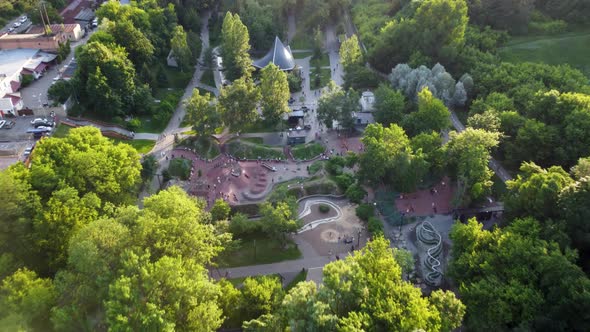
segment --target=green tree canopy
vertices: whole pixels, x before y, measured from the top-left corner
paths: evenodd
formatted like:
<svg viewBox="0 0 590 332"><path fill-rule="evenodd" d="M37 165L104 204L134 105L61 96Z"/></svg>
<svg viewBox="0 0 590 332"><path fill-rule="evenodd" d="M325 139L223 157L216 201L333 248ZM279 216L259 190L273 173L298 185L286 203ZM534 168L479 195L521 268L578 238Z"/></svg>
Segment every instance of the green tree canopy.
<svg viewBox="0 0 590 332"><path fill-rule="evenodd" d="M442 131L450 127L451 123L449 111L442 101L433 96L428 88L423 88L418 94L418 111L409 114L404 120L404 127L408 128L413 133L418 134L424 132L429 132L433 131L438 132Z"/></svg>
<svg viewBox="0 0 590 332"><path fill-rule="evenodd" d="M252 69L252 62L249 53L250 47L249 40L250 40L247 27L243 24L238 14L234 14L227 12L224 19L222 27L221 36L222 42L221 47L221 51L225 73L228 80L233 81L244 76L250 76Z"/></svg>
<svg viewBox="0 0 590 332"><path fill-rule="evenodd" d="M215 131L221 124L221 119L219 114L213 101L213 98L210 93L201 94L199 89L194 89L190 98L186 103L187 120L191 123L193 130L195 130L197 136L201 137L208 136L215 133Z"/></svg>
<svg viewBox="0 0 590 332"><path fill-rule="evenodd" d="M276 123L281 120L283 115L290 112L288 101L290 97L289 85L287 79L287 74L280 70L277 66L271 63L262 69L260 81L261 103L264 118L271 123Z"/></svg>
<svg viewBox="0 0 590 332"><path fill-rule="evenodd" d="M172 37L170 42L173 53L175 57L178 62L180 67L183 71L188 70L193 62L193 55L187 41L187 35L182 26L176 26L173 32Z"/></svg>
<svg viewBox="0 0 590 332"><path fill-rule="evenodd" d="M222 88L218 98L217 109L220 114L224 124L230 127L234 131L238 131L246 124L252 123L257 119L258 115L256 109L258 102L261 98L259 89L254 84L250 78L242 77L235 81L229 86Z"/></svg>
<svg viewBox="0 0 590 332"><path fill-rule="evenodd" d="M468 128L461 133L451 132L449 142L445 145L448 161L448 165L453 176L457 179L459 187L456 198L456 203L463 206L468 204L475 199L480 199L489 194L492 184L491 178L493 174L488 165L490 158L490 149L498 145L499 133L493 133L478 129Z"/></svg>
<svg viewBox="0 0 590 332"><path fill-rule="evenodd" d="M356 35L352 35L351 37L346 39L340 46L340 52L341 62L345 70L350 67L355 66L362 65L363 58L358 39Z"/></svg>
<svg viewBox="0 0 590 332"><path fill-rule="evenodd" d="M118 203L128 202L132 199L138 182L141 168L137 151L127 144L117 144L102 136L98 129L91 127L73 128L65 138L51 138L40 141L36 146L31 169L31 183L34 189L38 191L43 198L48 199L51 192L66 185L77 190L81 196L90 193L94 193L103 201Z"/></svg>
<svg viewBox="0 0 590 332"><path fill-rule="evenodd" d="M409 139L403 129L396 124L392 124L388 127L384 127L380 124L370 124L367 127L361 140L364 145L364 152L360 155L359 162L359 177L365 181L374 184L382 182L392 184L398 191L407 192L414 190L416 185L421 181L429 168L422 150L413 151Z"/></svg>
<svg viewBox="0 0 590 332"><path fill-rule="evenodd" d="M376 122L381 123L384 127L388 127L391 124L401 124L404 114L405 106L405 97L400 91L396 90L385 84L381 84L375 91L374 117Z"/></svg>
<svg viewBox="0 0 590 332"><path fill-rule="evenodd" d="M589 316L586 310L590 304L590 294L585 290L590 282L586 275L571 260L571 255L562 253L556 244L539 239L541 227L534 219L517 220L505 229L496 228L492 231L483 230L482 225L472 218L467 224L457 223L453 226L450 237L453 242L452 257L450 267L451 276L461 285L459 292L467 308L465 325L472 330L504 330L516 328L530 330L546 329L557 330L579 329L584 330L588 329Z"/></svg>

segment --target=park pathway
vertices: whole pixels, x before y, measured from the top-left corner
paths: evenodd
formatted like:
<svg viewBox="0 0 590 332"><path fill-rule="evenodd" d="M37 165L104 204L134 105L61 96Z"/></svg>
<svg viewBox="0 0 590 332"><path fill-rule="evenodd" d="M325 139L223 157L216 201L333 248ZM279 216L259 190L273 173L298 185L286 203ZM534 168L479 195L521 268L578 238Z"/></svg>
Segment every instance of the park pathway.
<svg viewBox="0 0 590 332"><path fill-rule="evenodd" d="M149 154L154 155L159 162L159 167L155 177L152 180L149 187L140 193L139 203L142 207L143 198L150 196L152 192L157 190L160 186L160 178L162 171L168 167L168 163L165 159L165 155L174 148L174 134L180 134L188 128L181 128L181 124L186 112L185 105L185 101L190 98L194 89L200 85L200 79L204 71L202 65L205 52L209 47L209 30L208 23L211 16L211 11L205 11L201 17L202 26L201 27L201 35L202 47L192 79L187 86L181 99L165 130L158 137L156 143ZM136 137L143 137L143 133L137 133ZM152 138L154 136L145 136Z"/></svg>
<svg viewBox="0 0 590 332"><path fill-rule="evenodd" d="M291 42L294 38L296 34L296 21L295 16L294 9L290 9L287 19L288 26L287 35L287 44L290 44Z"/></svg>
<svg viewBox="0 0 590 332"><path fill-rule="evenodd" d="M328 52L330 62L331 78L338 86L342 86L344 84L343 75L344 77L343 67L340 63L340 59L339 52L340 45L335 31L335 25L332 23L326 27L325 35L326 41L326 48Z"/></svg>

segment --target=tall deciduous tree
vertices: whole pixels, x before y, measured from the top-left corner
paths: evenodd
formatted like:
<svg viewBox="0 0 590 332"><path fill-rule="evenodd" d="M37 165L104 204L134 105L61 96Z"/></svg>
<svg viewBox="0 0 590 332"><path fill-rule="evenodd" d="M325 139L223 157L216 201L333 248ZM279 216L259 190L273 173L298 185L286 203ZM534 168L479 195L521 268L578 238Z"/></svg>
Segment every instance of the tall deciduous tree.
<svg viewBox="0 0 590 332"><path fill-rule="evenodd" d="M127 144L116 144L101 135L98 129L91 127L73 128L65 138L51 138L39 142L35 148L34 161L30 170L32 187L38 191L44 199L48 199L51 193L65 184L77 190L81 196L90 193L94 193L103 201L115 203L121 203L133 200L135 186L139 181L141 167L137 151Z"/></svg>
<svg viewBox="0 0 590 332"><path fill-rule="evenodd" d="M184 30L182 26L179 25L174 29L170 43L173 53L176 59L179 63L180 68L184 71L189 69L193 61L192 60L193 55L191 50L188 45L187 39L187 35Z"/></svg>
<svg viewBox="0 0 590 332"><path fill-rule="evenodd" d="M432 131L439 132L448 128L451 124L450 115L449 111L442 101L433 96L428 88L424 88L418 94L418 112L410 113L404 121L405 123L405 127L411 129L411 132L417 134L423 132L430 132Z"/></svg>
<svg viewBox="0 0 590 332"><path fill-rule="evenodd" d="M422 151L413 151L408 138L403 129L397 125L391 124L388 128L384 127L380 124L372 124L367 127L361 140L365 148L359 159L359 176L366 181L374 184L382 182L390 183L398 190L404 192L413 190L423 177L429 166L426 161Z"/></svg>
<svg viewBox="0 0 590 332"><path fill-rule="evenodd" d="M478 129L467 128L466 130L460 133L450 132L450 140L445 146L448 158L448 163L451 169L453 176L457 179L459 188L456 198L456 204L461 205L469 204L473 199L480 199L489 194L492 184L491 178L493 174L488 165L490 158L490 149L498 145L499 133L493 133Z"/></svg>
<svg viewBox="0 0 590 332"><path fill-rule="evenodd" d="M300 227L297 218L297 205L292 197L287 199L286 201L277 202L273 207L273 204L268 202L262 204L260 208L261 222L263 231L273 238L280 238L284 242L287 240L286 235L289 233L294 232Z"/></svg>
<svg viewBox="0 0 590 332"><path fill-rule="evenodd" d="M186 104L187 117L194 131L196 131L196 135L202 137L214 134L216 129L221 125L221 117L213 101L212 96L208 92L201 95L199 89L194 89L192 95Z"/></svg>
<svg viewBox="0 0 590 332"><path fill-rule="evenodd" d="M328 92L323 94L320 99L317 113L318 115L318 120L322 122L327 128L332 128L335 121L336 121L339 127L346 130L352 130L355 124L355 120L352 113L360 111L360 106L358 102L358 95L354 90L350 89L346 91L343 90L332 81L331 81L328 87Z"/></svg>
<svg viewBox="0 0 590 332"><path fill-rule="evenodd" d="M512 217L523 217L530 216L540 220L554 218L560 216L560 212L557 205L559 196L562 189L574 182L566 171L558 166L554 166L547 169L542 168L533 163L525 163L520 166L520 172L515 179L507 182L508 192L505 198L506 207L508 214Z"/></svg>
<svg viewBox="0 0 590 332"><path fill-rule="evenodd" d="M263 114L266 120L271 123L275 123L281 120L283 115L290 112L288 101L290 97L289 85L287 79L287 75L275 65L271 63L263 69L262 68L260 81L261 103Z"/></svg>
<svg viewBox="0 0 590 332"><path fill-rule="evenodd" d="M249 35L247 27L243 24L238 14L234 14L227 12L223 22L221 36L222 39L221 50L226 77L232 81L244 76L249 76L252 70L251 63L251 59L249 53L250 48L249 41Z"/></svg>
<svg viewBox="0 0 590 332"><path fill-rule="evenodd" d="M151 42L141 30L135 26L133 22L127 19L121 20L119 19L109 31L113 36L118 44L124 47L129 54L129 58L138 69L145 63L149 63L153 57L154 51L154 47Z"/></svg>
<svg viewBox="0 0 590 332"><path fill-rule="evenodd" d="M388 127L391 123L397 124L401 123L404 115L405 103L405 98L401 92L390 87L382 83L375 91L375 102L374 106L375 110L374 115L375 121L381 123L384 127Z"/></svg>
<svg viewBox="0 0 590 332"><path fill-rule="evenodd" d="M347 39L341 44L340 48L340 52L341 62L345 70L353 66L362 65L362 53L360 48L358 39L356 35L352 35L351 37Z"/></svg>
<svg viewBox="0 0 590 332"><path fill-rule="evenodd" d="M215 303L220 293L219 288L209 280L205 269L190 260L184 260L180 257L163 257L156 261L151 263L149 253L138 255L132 252L125 252L122 258L122 267L119 273L119 277L109 286L109 296L105 303L106 313L106 319L110 328L114 330L143 330L172 331L176 330L209 331L218 329L223 321L221 308Z"/></svg>
<svg viewBox="0 0 590 332"><path fill-rule="evenodd" d="M122 102L120 96L113 91L109 85L106 77L102 73L100 67L96 67L95 71L89 75L86 85L86 93L88 97L88 100L97 114L105 114L113 116L120 115L122 110Z"/></svg>
<svg viewBox="0 0 590 332"><path fill-rule="evenodd" d="M228 126L235 131L239 130L243 125L254 122L258 115L256 109L260 96L260 91L254 84L250 78L242 77L235 81L229 86L222 88L217 105L217 109L221 116L224 124Z"/></svg>

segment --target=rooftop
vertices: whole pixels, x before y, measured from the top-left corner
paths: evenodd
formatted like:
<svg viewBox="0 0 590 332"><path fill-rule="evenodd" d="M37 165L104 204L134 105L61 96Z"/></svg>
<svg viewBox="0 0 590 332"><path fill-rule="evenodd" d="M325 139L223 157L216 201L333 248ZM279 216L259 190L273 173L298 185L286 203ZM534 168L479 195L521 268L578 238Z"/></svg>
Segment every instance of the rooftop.
<svg viewBox="0 0 590 332"><path fill-rule="evenodd" d="M23 68L32 67L36 67L43 62L49 62L55 59L57 55L40 51L37 49L10 49L8 50L0 50L0 77L12 77L16 72L21 72Z"/></svg>
<svg viewBox="0 0 590 332"><path fill-rule="evenodd" d="M275 37L275 41L273 46L268 52L265 56L253 62L253 66L260 69L266 67L269 63L273 63L277 66L282 70L291 70L295 68L295 62L291 51L289 46L285 47L278 37Z"/></svg>
<svg viewBox="0 0 590 332"><path fill-rule="evenodd" d="M73 32L76 28L80 28L79 24L75 23L77 24L52 24L51 23L50 28L53 33L60 32ZM44 33L44 29L43 26L39 25L34 25L36 26L32 26L27 30L26 34L37 34Z"/></svg>
<svg viewBox="0 0 590 332"><path fill-rule="evenodd" d="M93 20L95 16L94 12L90 9L89 8L85 8L79 12L75 17L74 20L79 21L85 21L89 22Z"/></svg>

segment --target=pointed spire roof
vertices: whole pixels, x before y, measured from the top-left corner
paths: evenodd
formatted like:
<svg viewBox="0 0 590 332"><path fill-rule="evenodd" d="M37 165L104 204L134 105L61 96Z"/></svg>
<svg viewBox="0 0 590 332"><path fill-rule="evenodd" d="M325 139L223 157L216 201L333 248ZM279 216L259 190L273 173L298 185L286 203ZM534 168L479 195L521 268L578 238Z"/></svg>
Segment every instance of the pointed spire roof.
<svg viewBox="0 0 590 332"><path fill-rule="evenodd" d="M265 67L270 63L272 63L279 67L282 70L291 70L295 68L295 62L293 57L289 46L285 47L278 37L275 37L275 41L273 46L265 56L253 62L254 67L261 69Z"/></svg>

